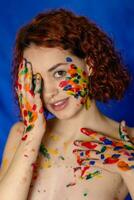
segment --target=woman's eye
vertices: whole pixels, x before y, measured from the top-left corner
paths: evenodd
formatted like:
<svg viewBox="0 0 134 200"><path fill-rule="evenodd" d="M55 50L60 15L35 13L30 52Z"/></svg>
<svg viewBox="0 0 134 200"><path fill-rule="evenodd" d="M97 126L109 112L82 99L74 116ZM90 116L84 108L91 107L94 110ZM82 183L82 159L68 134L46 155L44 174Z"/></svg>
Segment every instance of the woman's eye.
<svg viewBox="0 0 134 200"><path fill-rule="evenodd" d="M61 78L65 76L66 75L66 71L63 71L61 70L54 73L54 75L55 78Z"/></svg>

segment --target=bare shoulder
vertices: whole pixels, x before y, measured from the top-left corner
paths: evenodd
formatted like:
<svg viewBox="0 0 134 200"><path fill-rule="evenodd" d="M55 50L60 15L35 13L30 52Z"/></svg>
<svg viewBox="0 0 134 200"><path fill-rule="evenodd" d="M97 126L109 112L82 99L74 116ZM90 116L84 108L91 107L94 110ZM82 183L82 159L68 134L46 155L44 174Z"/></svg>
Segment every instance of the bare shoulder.
<svg viewBox="0 0 134 200"><path fill-rule="evenodd" d="M14 124L11 129L8 136L7 141L5 146L3 155L2 162L0 170L0 180L3 177L9 166L12 160L14 155L21 140L23 133L24 128L24 124L22 122L18 122Z"/></svg>

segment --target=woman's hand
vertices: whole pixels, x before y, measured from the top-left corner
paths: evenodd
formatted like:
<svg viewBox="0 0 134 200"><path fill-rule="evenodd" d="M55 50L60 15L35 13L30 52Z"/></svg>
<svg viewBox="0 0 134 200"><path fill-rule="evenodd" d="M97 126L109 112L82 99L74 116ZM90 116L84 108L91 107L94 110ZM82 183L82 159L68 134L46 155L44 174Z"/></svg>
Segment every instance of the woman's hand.
<svg viewBox="0 0 134 200"><path fill-rule="evenodd" d="M90 130L86 128L81 128L81 132L89 137L88 141L82 141L78 140L74 141L74 145L78 148L73 150L73 153L76 155L77 159L77 163L86 170L90 168L91 166L95 166L109 171L112 172L116 172L120 174L124 173L126 171L130 170L134 170L134 146L128 137L124 124L120 127L120 136L121 140L119 140L113 139L97 132ZM91 173L90 176L92 175Z"/></svg>
<svg viewBox="0 0 134 200"><path fill-rule="evenodd" d="M35 128L37 130L35 131L41 134L44 134L46 127L46 121L44 117L43 111L43 107L40 95L41 95L42 83L41 75L39 74L34 75L34 77L33 77L31 64L25 59L23 59L23 62L19 65L18 79L16 87L21 112L21 116L22 116L25 128L23 138L22 136L22 140L26 140L28 136L28 134L27 133L32 130L32 132Z"/></svg>

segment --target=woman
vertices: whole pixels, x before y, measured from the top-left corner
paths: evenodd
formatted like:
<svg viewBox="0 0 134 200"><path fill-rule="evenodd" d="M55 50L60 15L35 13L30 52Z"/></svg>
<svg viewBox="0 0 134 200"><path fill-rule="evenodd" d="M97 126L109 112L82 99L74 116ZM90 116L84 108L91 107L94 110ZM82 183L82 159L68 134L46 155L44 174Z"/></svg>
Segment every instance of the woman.
<svg viewBox="0 0 134 200"><path fill-rule="evenodd" d="M17 36L16 41L13 62L14 85L18 100L22 118L22 122L15 124L11 130L4 153L1 171L1 176L0 188L1 200L27 200L35 200L40 199L55 200L93 199L91 200L106 199L113 200L118 199L123 200L129 191L134 200L134 189L132 182L134 175L134 147L132 140L134 133L134 128L127 127L124 120L119 123L103 115L97 108L95 101L107 102L111 99L121 99L130 81L129 75L113 45L112 41L94 24L84 17L77 16L69 11L63 9L59 9L40 14L25 26L21 28ZM54 114L56 118L47 121L44 115L44 111Z"/></svg>

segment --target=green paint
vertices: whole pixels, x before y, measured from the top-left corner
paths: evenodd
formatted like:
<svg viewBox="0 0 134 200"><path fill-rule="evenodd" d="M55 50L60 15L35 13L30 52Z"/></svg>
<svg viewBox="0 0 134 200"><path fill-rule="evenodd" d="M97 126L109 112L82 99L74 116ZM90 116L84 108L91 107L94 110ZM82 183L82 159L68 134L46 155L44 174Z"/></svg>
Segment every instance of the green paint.
<svg viewBox="0 0 134 200"><path fill-rule="evenodd" d="M91 173L90 173L86 176L86 180L93 178L95 176L99 175L100 173L100 171L96 170L95 172Z"/></svg>
<svg viewBox="0 0 134 200"><path fill-rule="evenodd" d="M25 69L20 72L20 75L23 75L27 73L28 72L28 68L26 66Z"/></svg>
<svg viewBox="0 0 134 200"><path fill-rule="evenodd" d="M106 150L106 146L103 146L101 149L101 153L105 152Z"/></svg>
<svg viewBox="0 0 134 200"><path fill-rule="evenodd" d="M126 149L130 150L134 150L134 147L133 146L125 145L123 145L127 148Z"/></svg>
<svg viewBox="0 0 134 200"><path fill-rule="evenodd" d="M29 125L26 129L26 132L29 132L34 126L33 125Z"/></svg>
<svg viewBox="0 0 134 200"><path fill-rule="evenodd" d="M58 157L62 160L64 160L66 159L62 156L60 156Z"/></svg>
<svg viewBox="0 0 134 200"><path fill-rule="evenodd" d="M86 196L89 194L87 193L82 194L85 196Z"/></svg>
<svg viewBox="0 0 134 200"><path fill-rule="evenodd" d="M44 156L45 157L48 159L50 159L50 154L49 154L47 149L45 148L44 144L41 144L40 147L40 151L39 149L40 153L42 153Z"/></svg>

